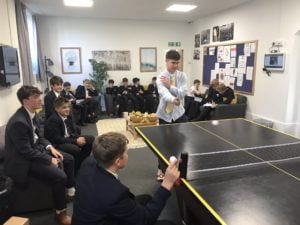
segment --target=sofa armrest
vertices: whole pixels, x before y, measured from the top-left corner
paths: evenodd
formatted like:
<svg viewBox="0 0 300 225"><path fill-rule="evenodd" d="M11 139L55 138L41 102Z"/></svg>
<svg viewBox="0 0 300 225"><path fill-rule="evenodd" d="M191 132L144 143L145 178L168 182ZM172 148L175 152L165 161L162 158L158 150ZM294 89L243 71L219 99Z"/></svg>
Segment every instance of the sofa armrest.
<svg viewBox="0 0 300 225"><path fill-rule="evenodd" d="M211 119L221 119L238 118L245 118L247 104L234 104L230 105L224 104L220 104L222 105L218 105L211 115Z"/></svg>

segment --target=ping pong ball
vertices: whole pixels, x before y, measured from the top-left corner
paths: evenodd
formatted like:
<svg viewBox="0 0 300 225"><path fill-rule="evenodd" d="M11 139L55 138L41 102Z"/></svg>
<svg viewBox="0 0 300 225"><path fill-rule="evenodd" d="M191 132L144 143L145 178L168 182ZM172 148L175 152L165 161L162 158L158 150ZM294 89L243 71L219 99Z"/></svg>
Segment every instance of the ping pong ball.
<svg viewBox="0 0 300 225"><path fill-rule="evenodd" d="M169 161L171 164L175 164L177 162L177 158L175 156L171 156L169 160Z"/></svg>
<svg viewBox="0 0 300 225"><path fill-rule="evenodd" d="M212 125L216 125L214 126L219 125L219 121L215 120L213 120L212 123Z"/></svg>

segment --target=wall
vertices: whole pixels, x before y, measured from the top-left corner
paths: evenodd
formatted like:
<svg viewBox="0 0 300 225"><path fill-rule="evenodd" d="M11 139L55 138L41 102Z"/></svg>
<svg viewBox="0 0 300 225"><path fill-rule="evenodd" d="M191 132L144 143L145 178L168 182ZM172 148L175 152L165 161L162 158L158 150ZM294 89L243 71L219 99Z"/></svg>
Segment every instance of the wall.
<svg viewBox="0 0 300 225"><path fill-rule="evenodd" d="M0 38L0 44L12 46L18 48L18 42L16 22L15 15L15 11L14 0L0 0L0 25L1 29ZM8 88L0 88L0 105L2 109L0 115L0 126L6 124L8 119L16 110L20 105L15 94L17 90L21 85L21 83Z"/></svg>
<svg viewBox="0 0 300 225"><path fill-rule="evenodd" d="M258 52L254 96L248 96L249 101L248 116L250 118L261 117L275 121L275 127L287 131L292 131L297 125L297 121L293 113L293 106L298 105L295 98L295 88L291 88L295 83L296 69L299 67L295 60L297 43L295 34L299 30L300 24L296 16L299 16L300 2L296 0L266 0L262 1L258 0L253 1L245 4L195 21L192 25L192 35L217 25L221 25L233 22L235 23L234 42L254 40L258 40ZM269 77L262 71L264 54L267 53L270 46L273 41L282 41L284 44L282 51L286 53L286 68L284 73L274 73ZM192 61L191 66L191 74L195 74L193 78L200 78L202 81L202 60L198 61Z"/></svg>
<svg viewBox="0 0 300 225"><path fill-rule="evenodd" d="M91 19L75 18L53 17L39 16L38 21L43 54L52 59L55 64L51 70L57 75L62 75L63 79L71 81L74 86L81 84L84 78L88 78L91 71L91 67L88 61L92 56L92 50L130 50L131 54L131 71L109 71L110 77L118 84L126 75L131 81L133 77L140 77L143 84L148 84L151 80L151 78L161 72L164 68L164 51L168 49L168 41L181 41L181 46L184 50L184 71L189 73L189 64L188 60L190 53L187 47L189 44L188 39L190 30L188 24L175 22L155 22L147 21ZM61 70L60 47L81 47L82 53L82 58L83 74L63 75ZM157 53L158 71L154 73L141 73L139 66L139 47L157 47Z"/></svg>

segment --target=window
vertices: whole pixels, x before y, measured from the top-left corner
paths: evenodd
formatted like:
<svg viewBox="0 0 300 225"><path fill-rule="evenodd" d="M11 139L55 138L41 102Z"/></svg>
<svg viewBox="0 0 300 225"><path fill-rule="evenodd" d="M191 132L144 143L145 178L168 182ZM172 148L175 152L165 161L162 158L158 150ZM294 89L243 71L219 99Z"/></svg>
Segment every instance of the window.
<svg viewBox="0 0 300 225"><path fill-rule="evenodd" d="M38 56L37 39L37 35L36 22L32 14L27 8L26 13L28 28L29 40L32 65L33 76L34 75L39 75L39 69Z"/></svg>

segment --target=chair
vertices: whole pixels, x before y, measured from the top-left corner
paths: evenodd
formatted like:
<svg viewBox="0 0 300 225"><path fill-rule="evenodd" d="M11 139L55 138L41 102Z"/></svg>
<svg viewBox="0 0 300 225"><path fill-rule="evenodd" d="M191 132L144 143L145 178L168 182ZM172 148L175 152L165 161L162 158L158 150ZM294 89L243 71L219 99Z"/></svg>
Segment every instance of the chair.
<svg viewBox="0 0 300 225"><path fill-rule="evenodd" d="M220 119L239 118L245 118L247 106L247 97L243 95L238 94L236 95L237 101L237 103L235 104L221 104L217 106L215 110L212 111L211 115L211 119L213 120Z"/></svg>

